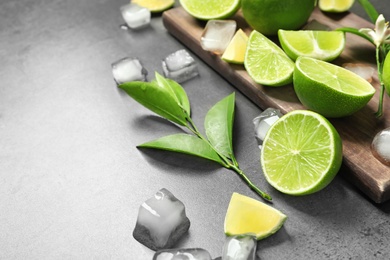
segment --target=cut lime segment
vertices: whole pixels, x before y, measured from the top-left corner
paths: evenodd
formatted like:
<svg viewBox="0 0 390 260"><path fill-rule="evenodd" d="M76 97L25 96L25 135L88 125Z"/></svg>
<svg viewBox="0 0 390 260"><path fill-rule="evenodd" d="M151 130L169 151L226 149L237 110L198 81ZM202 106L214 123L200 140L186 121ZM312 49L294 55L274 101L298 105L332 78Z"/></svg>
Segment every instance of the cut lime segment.
<svg viewBox="0 0 390 260"><path fill-rule="evenodd" d="M344 32L338 31L315 31L305 30L295 31L279 30L278 33L279 40L283 49L291 59L296 60L300 56L306 56L326 61L331 61L338 57L344 49L345 45L345 37Z"/></svg>
<svg viewBox="0 0 390 260"><path fill-rule="evenodd" d="M242 29L239 29L235 34L226 49L221 58L227 62L239 64L243 64L244 62L246 49L248 41L248 37Z"/></svg>
<svg viewBox="0 0 390 260"><path fill-rule="evenodd" d="M252 79L257 83L269 86L281 86L292 82L292 78L294 67L294 63L286 54L283 50L264 35L254 30L251 33L249 37L244 63L246 70Z"/></svg>
<svg viewBox="0 0 390 260"><path fill-rule="evenodd" d="M164 11L170 8L174 5L175 1L173 0L131 0L131 3L137 4L148 9L152 12L155 13Z"/></svg>
<svg viewBox="0 0 390 260"><path fill-rule="evenodd" d="M327 12L334 12L338 13L339 12L343 12L347 11L351 8L354 3L354 0L319 0L319 3L318 3L320 10Z"/></svg>
<svg viewBox="0 0 390 260"><path fill-rule="evenodd" d="M339 170L342 162L342 143L339 135L329 121L322 116L312 111L301 110L297 110L286 114L273 124L266 135L261 152L261 165L267 181L276 189L284 193L294 195L302 195L314 193L326 187L333 179Z"/></svg>
<svg viewBox="0 0 390 260"><path fill-rule="evenodd" d="M367 104L374 94L375 90L370 83L356 74L346 69L330 63L307 57L299 57L296 62L296 66L294 72L294 89L301 103L308 108L321 114L326 117L342 117L350 115L359 110Z"/></svg>
<svg viewBox="0 0 390 260"><path fill-rule="evenodd" d="M181 6L192 16L198 19L205 20L218 19L222 19L227 18L231 16L236 13L240 6L240 0L211 0L207 1L201 0L180 0Z"/></svg>
<svg viewBox="0 0 390 260"><path fill-rule="evenodd" d="M229 236L247 234L255 235L257 240L270 236L280 229L287 218L285 214L274 208L264 203L238 193L233 193L226 213L224 225L225 234Z"/></svg>

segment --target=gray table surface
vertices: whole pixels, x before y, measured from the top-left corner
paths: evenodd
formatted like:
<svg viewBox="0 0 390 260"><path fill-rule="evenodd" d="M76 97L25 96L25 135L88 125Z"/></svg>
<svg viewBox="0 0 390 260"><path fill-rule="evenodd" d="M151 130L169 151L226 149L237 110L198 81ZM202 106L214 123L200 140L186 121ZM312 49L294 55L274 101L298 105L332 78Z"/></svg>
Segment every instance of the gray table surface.
<svg viewBox="0 0 390 260"><path fill-rule="evenodd" d="M159 15L153 17L149 27L139 31L127 31L119 29L123 21L118 9L128 1L109 0L29 0L1 0L0 6L0 259L151 259L154 252L134 240L132 236L140 204L162 188L166 188L184 202L192 227L177 247L200 247L208 250L214 258L220 256L225 237L223 230L224 217L232 193L237 192L255 198L255 194L232 172L207 161L167 152L138 150L135 145L181 130L143 108L117 88L111 75L111 63L126 56L140 58L149 73L149 79L154 79L154 70L162 73L161 58L184 47L166 31ZM254 138L252 120L262 111L194 55L199 65L200 76L183 84L190 98L195 122L200 126L208 109L220 99L236 90L236 116L234 132L234 148L241 167L257 185L271 194L274 200L273 206L286 214L288 218L283 228L276 234L258 243L258 258L264 259L390 259L390 203L376 205L339 175L325 190L309 196L293 197L281 194L269 186L262 176L259 164L259 152ZM390 9L386 0L373 0L374 5L390 19ZM355 4L352 10L362 16L366 17L361 7Z"/></svg>

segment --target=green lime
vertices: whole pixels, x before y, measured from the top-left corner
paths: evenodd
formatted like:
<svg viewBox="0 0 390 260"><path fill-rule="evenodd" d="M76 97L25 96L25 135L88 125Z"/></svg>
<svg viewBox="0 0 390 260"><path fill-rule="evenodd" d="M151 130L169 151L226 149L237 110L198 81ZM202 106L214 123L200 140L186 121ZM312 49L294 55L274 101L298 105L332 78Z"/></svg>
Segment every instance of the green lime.
<svg viewBox="0 0 390 260"><path fill-rule="evenodd" d="M383 82L387 93L390 97L390 55L388 54L387 54L384 62L382 75L383 79Z"/></svg>
<svg viewBox="0 0 390 260"><path fill-rule="evenodd" d="M354 4L354 0L319 0L319 2L318 4L321 11L330 12L334 12L336 13L348 11L352 6Z"/></svg>
<svg viewBox="0 0 390 260"><path fill-rule="evenodd" d="M281 228L287 217L278 210L264 203L238 193L233 193L227 211L225 218L224 227L225 234L229 236L245 234L254 234L258 240L269 236L273 234Z"/></svg>
<svg viewBox="0 0 390 260"><path fill-rule="evenodd" d="M316 0L290 0L286 1L274 0L242 0L241 4L243 15L248 24L254 29L266 35L276 35L279 29L292 30L298 29L306 23L312 12L315 6Z"/></svg>
<svg viewBox="0 0 390 260"><path fill-rule="evenodd" d="M250 35L248 41L244 63L246 70L252 79L257 83L269 86L281 86L292 82L292 77L294 69L294 63L281 48L265 36L257 31L253 30Z"/></svg>
<svg viewBox="0 0 390 260"><path fill-rule="evenodd" d="M199 0L180 0L181 6L192 16L198 19L205 20L218 19L222 19L227 18L235 14L240 7L240 0L211 0L207 1Z"/></svg>
<svg viewBox="0 0 390 260"><path fill-rule="evenodd" d="M239 29L235 34L224 52L221 58L223 60L230 63L243 64L244 62L245 54L248 41L248 37L242 29Z"/></svg>
<svg viewBox="0 0 390 260"><path fill-rule="evenodd" d="M339 170L342 162L342 143L339 134L328 120L319 114L311 111L303 110L295 110L284 115L272 125L266 134L261 152L261 165L267 181L276 189L284 193L294 195L302 195L314 193L326 187L333 179Z"/></svg>
<svg viewBox="0 0 390 260"><path fill-rule="evenodd" d="M283 30L279 30L278 33L279 40L283 49L288 55L291 59L296 60L300 56L306 56L322 60L329 61L333 60L339 56L344 49L345 45L345 36L343 32L339 31L317 31L303 30L297 31Z"/></svg>
<svg viewBox="0 0 390 260"><path fill-rule="evenodd" d="M344 117L352 114L364 107L374 95L375 90L370 83L356 74L339 66L323 61L307 57L299 57L296 62L293 79L294 90L302 104L308 108L321 114L326 117Z"/></svg>
<svg viewBox="0 0 390 260"><path fill-rule="evenodd" d="M173 0L131 0L131 3L137 4L148 9L152 12L154 13L161 12L168 9L174 5L175 1Z"/></svg>

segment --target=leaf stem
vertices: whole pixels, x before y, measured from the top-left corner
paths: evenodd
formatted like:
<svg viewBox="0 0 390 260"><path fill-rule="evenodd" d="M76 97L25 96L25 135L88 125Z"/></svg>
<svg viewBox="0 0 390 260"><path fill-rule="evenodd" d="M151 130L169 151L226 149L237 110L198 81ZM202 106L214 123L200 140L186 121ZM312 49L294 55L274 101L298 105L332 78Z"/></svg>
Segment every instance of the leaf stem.
<svg viewBox="0 0 390 260"><path fill-rule="evenodd" d="M380 84L380 94L379 98L378 109L376 113L375 114L376 117L379 118L383 115L383 102L385 89L382 77L382 67L380 59L380 46L376 47L376 59L378 75L379 80Z"/></svg>

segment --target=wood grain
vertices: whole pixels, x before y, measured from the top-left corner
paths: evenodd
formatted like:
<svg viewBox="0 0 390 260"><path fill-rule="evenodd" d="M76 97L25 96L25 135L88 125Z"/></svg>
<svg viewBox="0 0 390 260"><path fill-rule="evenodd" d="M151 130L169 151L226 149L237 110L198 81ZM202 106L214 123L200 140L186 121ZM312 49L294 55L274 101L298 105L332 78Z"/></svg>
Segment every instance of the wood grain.
<svg viewBox="0 0 390 260"><path fill-rule="evenodd" d="M343 142L343 166L339 173L344 176L376 203L381 203L390 199L390 168L382 164L372 155L370 147L372 140L376 133L385 128L390 126L390 100L386 95L384 103L384 116L379 119L375 118L374 113L377 109L379 94L379 85L378 80L375 76L371 84L378 90L372 100L362 109L351 116L330 120L339 132ZM262 109L270 107L278 108L284 113L298 109L305 109L301 104L296 96L292 85L275 88L263 86L254 82L246 72L244 66L229 64L221 60L220 56L203 50L200 44L200 39L205 23L190 16L180 7L166 11L163 15L163 23L167 30L206 63ZM340 65L347 63L365 63L375 68L375 49L369 42L354 35L347 34L346 47L342 54L333 63ZM366 27L372 28L373 24L352 13L327 15L316 9L308 21L316 20L332 28L347 27L361 28ZM240 11L232 19L236 20L239 28L243 29L248 35L252 29L247 25ZM273 38L274 42L278 40Z"/></svg>

